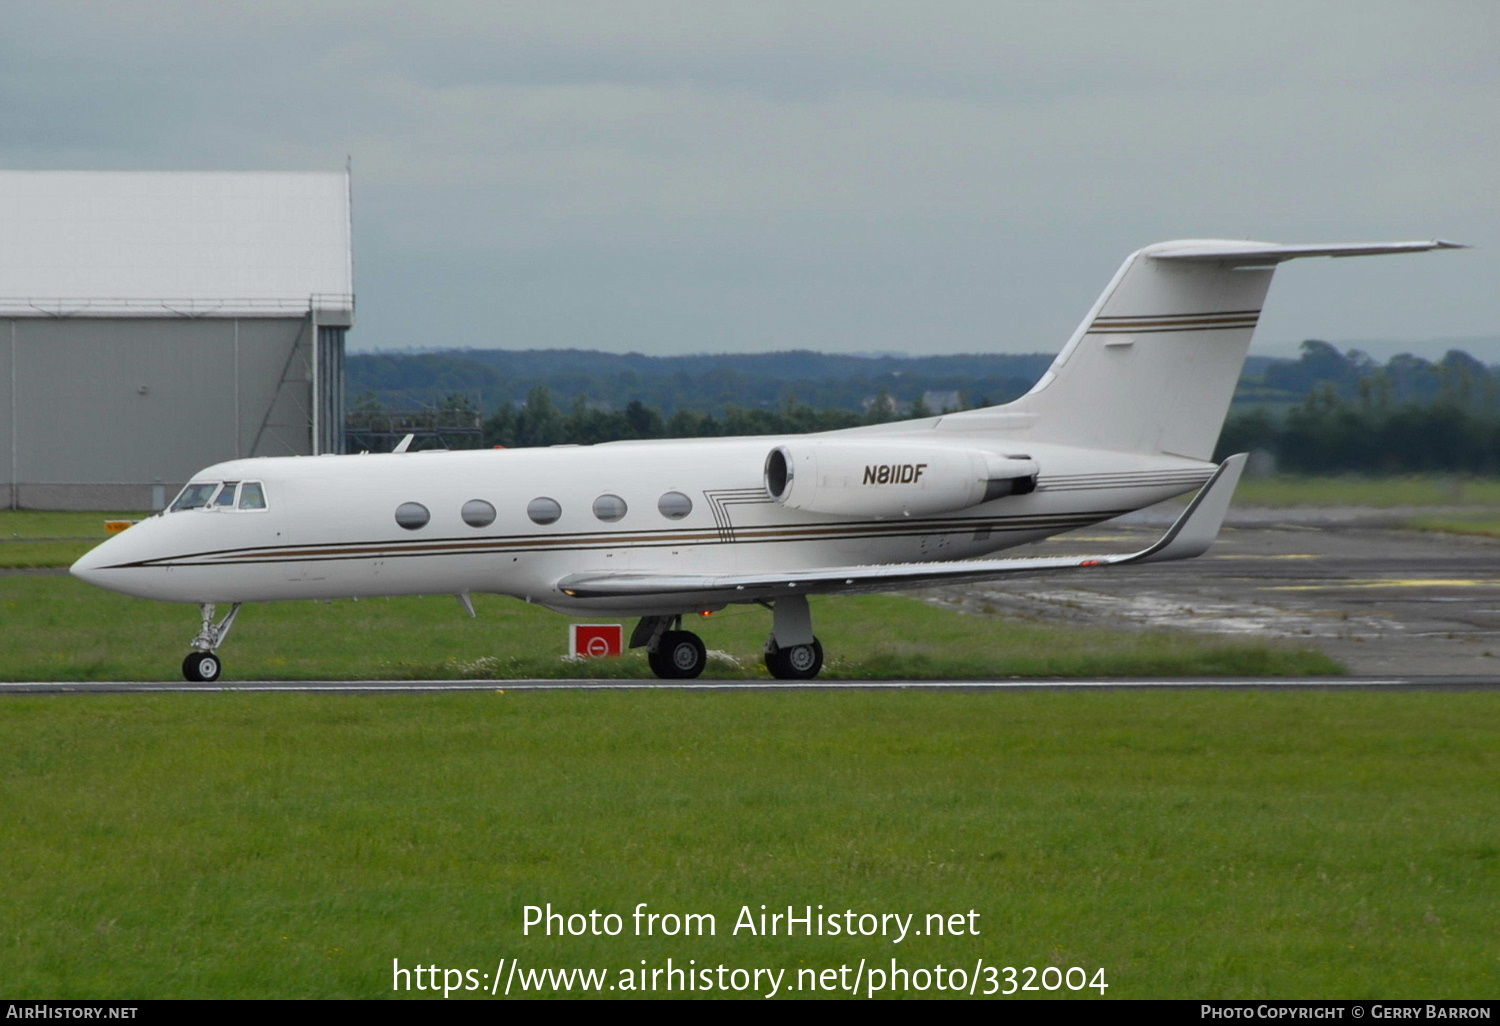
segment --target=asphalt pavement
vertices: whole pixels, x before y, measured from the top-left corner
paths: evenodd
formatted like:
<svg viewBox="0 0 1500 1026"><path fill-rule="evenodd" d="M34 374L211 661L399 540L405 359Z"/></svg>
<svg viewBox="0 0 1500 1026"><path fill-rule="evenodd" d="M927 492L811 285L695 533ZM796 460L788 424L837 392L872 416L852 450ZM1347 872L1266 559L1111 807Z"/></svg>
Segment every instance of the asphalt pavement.
<svg viewBox="0 0 1500 1026"><path fill-rule="evenodd" d="M934 589L928 599L979 615L1000 614L1133 630L1166 627L1223 636L1270 638L1305 643L1342 661L1352 674L1406 677L1451 676L1500 679L1500 540L1395 529L1407 516L1400 510L1271 510L1234 508L1212 551L1202 557L1177 563L1116 567L1097 573ZM1157 508L1028 548L1042 553L1131 551L1148 545L1171 519L1172 509Z"/></svg>

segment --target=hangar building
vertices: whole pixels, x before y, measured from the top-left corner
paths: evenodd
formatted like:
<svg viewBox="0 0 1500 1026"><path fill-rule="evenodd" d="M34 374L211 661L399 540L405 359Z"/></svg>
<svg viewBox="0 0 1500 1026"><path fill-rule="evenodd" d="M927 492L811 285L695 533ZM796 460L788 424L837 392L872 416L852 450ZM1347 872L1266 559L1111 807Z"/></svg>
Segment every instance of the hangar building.
<svg viewBox="0 0 1500 1026"><path fill-rule="evenodd" d="M349 173L99 172L0 171L0 508L150 510L162 507L195 470L225 458L343 452L344 335L354 322Z"/></svg>

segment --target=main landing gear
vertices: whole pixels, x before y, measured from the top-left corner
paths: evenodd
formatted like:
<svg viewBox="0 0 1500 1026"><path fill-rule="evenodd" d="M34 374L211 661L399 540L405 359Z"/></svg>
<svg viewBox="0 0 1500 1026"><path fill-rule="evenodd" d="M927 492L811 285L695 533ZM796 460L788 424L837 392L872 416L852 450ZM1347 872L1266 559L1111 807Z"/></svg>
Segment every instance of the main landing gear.
<svg viewBox="0 0 1500 1026"><path fill-rule="evenodd" d="M706 664L706 649L700 638L694 633L680 630L671 630L662 632L657 648L648 651L648 659L653 671L660 679L690 679L699 677Z"/></svg>
<svg viewBox="0 0 1500 1026"><path fill-rule="evenodd" d="M666 679L693 679L701 674L706 664L706 648L697 634L681 629L682 617L674 616L643 616L631 636L630 648L646 647L649 664L656 677Z"/></svg>
<svg viewBox="0 0 1500 1026"><path fill-rule="evenodd" d="M796 595L777 599L773 605L773 630L764 649L764 663L771 675L777 679L804 680L815 678L822 669L824 658L821 642L812 634L811 618L806 596ZM681 615L643 616L632 633L629 648L647 648L648 661L654 674L661 679L693 679L699 677L706 665L706 647L696 634L681 629Z"/></svg>
<svg viewBox="0 0 1500 1026"><path fill-rule="evenodd" d="M192 641L193 651L185 657L182 666L183 677L189 682L212 682L218 679L222 671L222 665L216 650L223 644L241 607L241 603L234 603L229 612L217 623L213 622L217 606L213 603L201 603L202 624L199 633Z"/></svg>
<svg viewBox="0 0 1500 1026"><path fill-rule="evenodd" d="M806 680L815 678L821 670L823 663L823 648L813 633L810 611L806 595L792 595L776 599L773 606L773 630L765 645L764 662L772 676L779 679Z"/></svg>
<svg viewBox="0 0 1500 1026"><path fill-rule="evenodd" d="M814 637L810 644L776 647L774 634L769 641L764 657L764 663L773 677L780 679L802 680L815 678L821 670L824 658L821 643Z"/></svg>

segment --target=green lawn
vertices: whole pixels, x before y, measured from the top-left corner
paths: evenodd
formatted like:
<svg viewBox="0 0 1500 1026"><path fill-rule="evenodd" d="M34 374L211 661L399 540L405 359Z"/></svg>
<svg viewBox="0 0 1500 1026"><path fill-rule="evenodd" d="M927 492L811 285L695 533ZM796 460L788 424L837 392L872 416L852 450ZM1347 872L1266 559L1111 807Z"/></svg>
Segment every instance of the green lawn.
<svg viewBox="0 0 1500 1026"><path fill-rule="evenodd" d="M1412 527L1419 530L1487 537L1500 537L1500 517L1491 516L1485 517L1417 517L1412 522Z"/></svg>
<svg viewBox="0 0 1500 1026"><path fill-rule="evenodd" d="M141 513L14 511L0 511L0 569L34 568L69 565L90 549L110 536L104 526L107 520L136 520L148 515Z"/></svg>
<svg viewBox="0 0 1500 1026"><path fill-rule="evenodd" d="M1398 506L1453 506L1500 507L1500 479L1435 475L1421 475L1384 477L1346 475L1311 477L1281 476L1242 479L1237 489L1234 502L1241 505L1278 507L1301 506L1321 507L1368 506L1383 508Z"/></svg>
<svg viewBox="0 0 1500 1026"><path fill-rule="evenodd" d="M614 677L651 676L641 650L613 660L567 661L567 618L512 599L475 595L476 619L469 619L453 596L257 604L245 606L223 650L226 679L386 679ZM1319 653L1261 641L1229 641L1190 633L1088 630L956 613L904 596L813 598L814 620L827 654L825 677L990 677L1002 676L1321 674L1342 672L1342 666ZM174 680L198 626L197 607L134 599L97 589L63 574L0 575L0 680ZM734 607L690 624L712 652L706 678L765 678L761 655L771 616L760 607Z"/></svg>
<svg viewBox="0 0 1500 1026"><path fill-rule="evenodd" d="M1500 694L1173 691L1168 692L502 693L392 696L231 694L13 697L0 700L0 880L0 998L379 997L392 993L393 963L492 973L502 957L527 967L633 970L679 965L820 970L849 966L1021 966L1104 969L1109 998L1490 998L1500 991ZM910 914L976 912L977 937L765 937L731 933L742 907ZM556 912L618 912L627 926L620 937L523 935L523 907L551 905ZM629 914L643 901L649 911L715 915L713 937L634 937Z"/></svg>

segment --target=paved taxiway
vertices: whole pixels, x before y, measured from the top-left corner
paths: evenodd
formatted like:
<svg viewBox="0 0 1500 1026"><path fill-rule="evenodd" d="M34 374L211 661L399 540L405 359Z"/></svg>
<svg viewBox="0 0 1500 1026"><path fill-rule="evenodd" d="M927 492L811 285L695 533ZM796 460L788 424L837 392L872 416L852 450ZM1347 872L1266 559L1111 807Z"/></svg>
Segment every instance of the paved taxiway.
<svg viewBox="0 0 1500 1026"><path fill-rule="evenodd" d="M1500 541L1393 529L1402 511L1352 510L1262 510L1234 508L1212 551L1197 560L1111 569L1096 576L1083 574L939 589L929 592L932 601L980 614L988 612L1059 622L1133 629L1162 626L1218 635L1282 639L1316 648L1342 661L1354 674L1408 677L1439 675L1500 678ZM1171 513L1157 508L1031 548L1041 552L1134 550L1150 543Z"/></svg>

